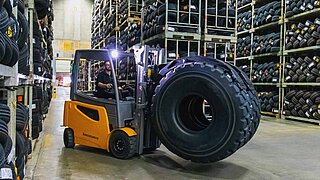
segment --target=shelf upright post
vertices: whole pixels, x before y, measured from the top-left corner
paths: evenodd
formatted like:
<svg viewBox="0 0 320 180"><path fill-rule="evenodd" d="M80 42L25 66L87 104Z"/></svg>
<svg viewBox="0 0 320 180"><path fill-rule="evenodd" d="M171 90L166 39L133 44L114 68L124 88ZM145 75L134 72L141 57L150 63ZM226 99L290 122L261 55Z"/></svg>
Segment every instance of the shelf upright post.
<svg viewBox="0 0 320 180"><path fill-rule="evenodd" d="M34 78L33 71L34 73L33 64L33 29L34 13L35 3L34 5L34 0L28 0L28 4L29 20L29 42L30 53L29 60L29 68L30 66L29 76L28 78L30 83L31 83L29 87L29 126L29 132L32 136L32 108L33 102L32 103L33 97L33 90ZM32 139L32 137L31 136L31 141Z"/></svg>

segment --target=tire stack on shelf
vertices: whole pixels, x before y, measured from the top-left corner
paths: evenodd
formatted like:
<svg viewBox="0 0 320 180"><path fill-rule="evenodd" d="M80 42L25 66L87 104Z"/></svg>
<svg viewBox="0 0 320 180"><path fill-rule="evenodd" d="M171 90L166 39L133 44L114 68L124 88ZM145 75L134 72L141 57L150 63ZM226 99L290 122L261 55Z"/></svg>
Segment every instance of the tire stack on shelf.
<svg viewBox="0 0 320 180"><path fill-rule="evenodd" d="M299 90L291 90L286 94L284 104L284 114L287 116L292 116L306 118L311 119L320 120L320 93L319 91Z"/></svg>
<svg viewBox="0 0 320 180"><path fill-rule="evenodd" d="M18 71L20 74L29 75L29 71L30 67L29 62L29 54L30 52L28 42L29 29L29 25L25 15L25 6L24 1L18 1L19 4L17 5L19 6L18 11L19 33L18 43L19 49L19 54Z"/></svg>
<svg viewBox="0 0 320 180"><path fill-rule="evenodd" d="M263 107L262 112L263 114L273 116L280 117L281 113L281 109L279 108L281 92L280 87L282 72L282 50L283 44L282 40L283 34L282 30L283 26L280 22L283 12L281 8L281 0L273 1L260 1L256 0L248 1L238 1L237 34L238 35L236 61L236 65L245 71L252 81L257 91L261 93ZM272 94L276 97L269 98ZM275 101L268 104L267 101L271 101Z"/></svg>
<svg viewBox="0 0 320 180"><path fill-rule="evenodd" d="M320 8L320 1L318 0L287 0L286 3L286 12L285 16L288 18L293 16L296 15L300 14L304 12L313 10L319 8Z"/></svg>
<svg viewBox="0 0 320 180"><path fill-rule="evenodd" d="M251 37L249 36L245 36L247 37L239 38L238 37L237 44L237 57L246 57L251 55Z"/></svg>
<svg viewBox="0 0 320 180"><path fill-rule="evenodd" d="M266 112L270 112L274 113L275 112L277 113L279 110L279 96L278 92L274 91L272 92L260 92L258 93L259 101L261 105L261 111Z"/></svg>
<svg viewBox="0 0 320 180"><path fill-rule="evenodd" d="M293 23L287 31L286 34L286 49L288 50L293 49L297 49L307 47L311 47L316 45L320 45L320 19L316 18L315 20L309 20L297 23Z"/></svg>
<svg viewBox="0 0 320 180"><path fill-rule="evenodd" d="M135 45L140 43L141 41L141 23L137 22L132 24L129 27L128 32L129 30L128 39L128 46L131 47Z"/></svg>
<svg viewBox="0 0 320 180"><path fill-rule="evenodd" d="M43 90L41 86L42 85L35 85L33 88L33 98L32 105L33 103L32 112L32 139L35 139L39 137L39 135L43 128L42 121L43 123L43 109L44 109L42 105L43 105L44 97L43 99L44 94Z"/></svg>
<svg viewBox="0 0 320 180"><path fill-rule="evenodd" d="M252 12L250 11L246 12L244 12L238 15L237 24L237 31L240 32L244 31L249 30L252 28Z"/></svg>
<svg viewBox="0 0 320 180"><path fill-rule="evenodd" d="M19 38L19 24L16 17L13 15L12 8L13 8L10 3L10 1L5 1L3 5L3 6L0 7L0 64L1 64L12 67L16 64L19 58L19 48L17 42Z"/></svg>
<svg viewBox="0 0 320 180"><path fill-rule="evenodd" d="M143 38L144 40L149 38L155 35L163 33L165 31L166 9L166 4L160 1L156 1L156 2L149 6L147 10L147 12L145 16L145 20L143 28ZM168 21L173 22L175 22L176 18L176 13L168 13ZM169 3L168 8L170 10L176 10L177 6L177 5L173 3ZM176 31L173 27L172 31Z"/></svg>
<svg viewBox="0 0 320 180"><path fill-rule="evenodd" d="M34 39L33 47L34 74L39 76L43 76L47 78L52 79L53 70L52 65L53 56L52 43L53 38L52 23L54 19L52 4L52 0L35 0L35 5L38 17L33 24L34 29L33 33Z"/></svg>
<svg viewBox="0 0 320 180"><path fill-rule="evenodd" d="M266 63L261 63L263 64L254 63L252 67L252 82L257 82L261 83L264 82L273 83L277 83L279 82L280 68L280 64L278 63L273 62L270 62ZM249 69L250 71L250 68Z"/></svg>
<svg viewBox="0 0 320 180"><path fill-rule="evenodd" d="M7 125L10 121L10 111L9 107L5 104L4 103L0 103L0 168L5 168L11 170L11 172L14 178L16 177L14 165L12 161L12 156L11 152L12 148L12 140L9 135L8 132L8 125Z"/></svg>
<svg viewBox="0 0 320 180"><path fill-rule="evenodd" d="M27 129L29 121L29 111L27 107L20 103L17 106L16 128L16 158L17 156L15 163L16 164L18 177L21 179L23 179L25 175L25 169L28 158L28 155L31 154L32 149L31 146L31 140L28 139L28 133Z"/></svg>
<svg viewBox="0 0 320 180"><path fill-rule="evenodd" d="M251 0L240 0L236 1L238 2L238 8L241 7L245 6L253 1Z"/></svg>
<svg viewBox="0 0 320 180"><path fill-rule="evenodd" d="M253 43L253 47L252 52L253 50L253 55L269 53L275 52L279 52L280 50L280 33L270 33L272 34L262 35L255 35L254 38Z"/></svg>
<svg viewBox="0 0 320 180"><path fill-rule="evenodd" d="M43 33L44 39L46 45L45 52L47 52L44 56L44 61L43 65L44 69L44 77L50 79L52 79L53 71L52 63L53 59L53 51L52 42L54 38L53 37L53 31L52 22L54 19L53 9L52 5L52 1L49 1L49 9L47 13L47 17L40 20L41 28Z"/></svg>
<svg viewBox="0 0 320 180"><path fill-rule="evenodd" d="M311 1L307 0L295 1L297 0L286 1L285 16L285 48L284 53L285 57L284 66L284 91L283 114L285 118L310 122L314 122L318 123L320 119L319 117L320 89L319 90L320 82L320 61L319 57L320 55L318 51L320 43L320 21L319 17L320 9L320 1L316 0Z"/></svg>
<svg viewBox="0 0 320 180"><path fill-rule="evenodd" d="M253 20L254 26L254 27L258 27L262 25L274 22L279 21L281 14L281 2L279 1L274 1L272 2L267 4L256 9L255 10L255 15Z"/></svg>
<svg viewBox="0 0 320 180"><path fill-rule="evenodd" d="M289 62L286 62L285 67L284 73L285 77L285 82L315 82L320 83L320 58L317 56L310 57L308 56L304 56L306 57L290 58Z"/></svg>
<svg viewBox="0 0 320 180"><path fill-rule="evenodd" d="M120 31L119 34L120 43L119 44L122 50L128 50L128 48L130 48L134 45L140 43L141 37L141 19L140 21L141 13L137 11L142 8L142 2L141 0L137 1L131 1L123 0L121 1L120 1L118 6Z"/></svg>

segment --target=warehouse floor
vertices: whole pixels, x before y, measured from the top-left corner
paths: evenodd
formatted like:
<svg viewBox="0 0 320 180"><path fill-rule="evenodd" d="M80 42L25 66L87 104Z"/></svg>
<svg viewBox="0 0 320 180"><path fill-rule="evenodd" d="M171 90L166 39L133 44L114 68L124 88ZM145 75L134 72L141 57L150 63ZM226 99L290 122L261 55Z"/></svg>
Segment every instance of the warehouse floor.
<svg viewBox="0 0 320 180"><path fill-rule="evenodd" d="M104 151L86 147L78 146L74 149L65 149L62 140L63 128L61 127L63 114L63 101L69 98L69 88L58 88L57 99L52 101L52 105L45 123L45 130L37 144L32 159L29 160L26 172L27 179L138 179L210 179L214 178L225 179L318 179L320 167L320 145L319 141L320 137L320 129L318 126L288 121L263 120L257 134L252 141L231 157L223 161L212 164L196 164L182 159L169 152L165 147L161 147L156 153L134 158L130 160L119 160L111 157Z"/></svg>

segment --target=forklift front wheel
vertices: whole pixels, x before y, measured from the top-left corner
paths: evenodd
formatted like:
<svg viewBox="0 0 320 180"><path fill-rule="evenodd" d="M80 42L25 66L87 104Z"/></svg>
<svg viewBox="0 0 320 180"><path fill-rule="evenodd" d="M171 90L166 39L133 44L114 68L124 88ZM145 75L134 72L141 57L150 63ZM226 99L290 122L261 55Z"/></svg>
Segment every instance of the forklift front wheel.
<svg viewBox="0 0 320 180"><path fill-rule="evenodd" d="M110 151L114 157L121 159L128 159L132 157L133 157L136 152L136 136L130 137L124 132L122 131L116 131L111 135L110 140L110 148L109 146Z"/></svg>
<svg viewBox="0 0 320 180"><path fill-rule="evenodd" d="M66 148L74 148L75 145L74 140L74 133L72 129L70 128L66 128L64 131L64 137L63 135L64 140L64 144Z"/></svg>

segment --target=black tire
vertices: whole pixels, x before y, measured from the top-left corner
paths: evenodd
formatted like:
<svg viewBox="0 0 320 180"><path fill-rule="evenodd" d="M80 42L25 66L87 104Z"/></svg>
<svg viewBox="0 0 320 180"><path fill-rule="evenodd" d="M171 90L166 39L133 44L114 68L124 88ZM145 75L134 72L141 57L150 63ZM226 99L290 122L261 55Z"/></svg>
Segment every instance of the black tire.
<svg viewBox="0 0 320 180"><path fill-rule="evenodd" d="M302 97L303 97L304 100L308 99L309 97L310 99L311 94L312 93L308 91L304 93Z"/></svg>
<svg viewBox="0 0 320 180"><path fill-rule="evenodd" d="M252 98L258 102L256 95L248 96L247 91L236 81L241 81L235 75L233 80L228 80L228 75L223 66L214 66L202 62L185 64L182 66L176 66L170 71L165 76L160 82L156 89L152 107L154 127L162 143L171 151L177 155L195 162L214 162L225 158L229 156L246 143L250 129L256 127L249 127L251 123L251 118L250 103ZM213 108L213 113L219 123L211 124L200 112L199 104L203 103L205 98ZM189 81L188 85L181 89L181 83L185 84L187 79ZM222 138L220 140L209 138L214 136ZM172 114L175 114L176 118L172 121ZM204 144L203 139L211 139ZM212 102L221 106L215 107ZM197 96L202 90L201 97ZM230 130L230 126L236 127ZM172 108L172 106L178 107L180 108ZM245 87L246 80L243 84ZM202 89L206 89L205 93ZM167 119L171 116L171 120ZM196 84L189 82L195 82ZM174 141L172 137L175 137Z"/></svg>
<svg viewBox="0 0 320 180"><path fill-rule="evenodd" d="M310 98L312 101L316 101L314 100L318 97L320 97L320 92L316 91L314 92L310 95Z"/></svg>
<svg viewBox="0 0 320 180"><path fill-rule="evenodd" d="M134 156L136 152L137 148L137 141L136 136L132 137L129 137L125 132L121 131L115 131L114 134L113 132L109 141L109 148L112 155L117 158L122 159L128 159Z"/></svg>
<svg viewBox="0 0 320 180"><path fill-rule="evenodd" d="M291 101L295 104L295 105L299 103L299 101L296 97L292 97Z"/></svg>
<svg viewBox="0 0 320 180"><path fill-rule="evenodd" d="M13 143L12 145L12 141L10 137L11 136L7 136L7 141L6 141L4 145L3 143L4 153L5 151L5 156L7 159L10 153L11 153L12 147Z"/></svg>
<svg viewBox="0 0 320 180"><path fill-rule="evenodd" d="M4 163L5 165L6 159L4 149L2 145L0 145L0 167L3 167Z"/></svg>
<svg viewBox="0 0 320 180"><path fill-rule="evenodd" d="M24 47L26 42L27 42L29 30L28 26L28 22L25 16L19 11L18 12L18 20L20 28L20 30L17 44L18 44L19 49L22 49Z"/></svg>
<svg viewBox="0 0 320 180"><path fill-rule="evenodd" d="M74 138L74 133L73 129L69 128L66 128L64 131L64 137L63 135L64 144L66 148L73 148L75 147Z"/></svg>
<svg viewBox="0 0 320 180"><path fill-rule="evenodd" d="M38 126L34 126L33 124L32 131L32 139L37 139L39 136L40 135L39 128Z"/></svg>
<svg viewBox="0 0 320 180"><path fill-rule="evenodd" d="M24 156L25 148L26 148L25 145L25 140L24 136L20 133L17 132L16 135L16 156L19 157Z"/></svg>
<svg viewBox="0 0 320 180"><path fill-rule="evenodd" d="M301 90L299 91L295 94L295 96L298 100L299 99L304 95L305 91Z"/></svg>
<svg viewBox="0 0 320 180"><path fill-rule="evenodd" d="M291 99L297 92L295 90L288 92L286 95L286 99L291 100Z"/></svg>
<svg viewBox="0 0 320 180"><path fill-rule="evenodd" d="M10 63L12 56L12 49L11 44L12 46L11 42L12 42L11 40L6 33L4 33L0 32L0 35L3 40L4 41L6 45L5 50L5 54L3 58L1 63L5 65L8 65Z"/></svg>
<svg viewBox="0 0 320 180"><path fill-rule="evenodd" d="M4 121L7 125L10 121L10 110L8 106L4 104L1 104L0 102L0 120Z"/></svg>

